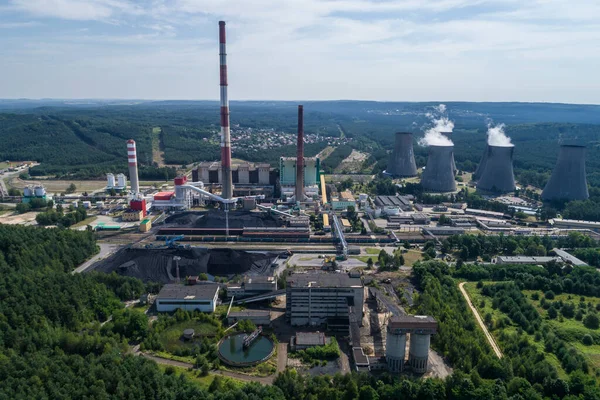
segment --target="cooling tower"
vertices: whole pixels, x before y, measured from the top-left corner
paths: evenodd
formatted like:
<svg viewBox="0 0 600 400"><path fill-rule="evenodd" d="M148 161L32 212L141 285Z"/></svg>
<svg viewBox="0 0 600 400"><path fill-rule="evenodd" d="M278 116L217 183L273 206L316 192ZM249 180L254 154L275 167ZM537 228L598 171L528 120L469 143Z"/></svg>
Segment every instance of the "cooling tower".
<svg viewBox="0 0 600 400"><path fill-rule="evenodd" d="M388 164L387 170L386 172L391 175L397 177L412 177L417 175L417 170L414 157L412 133L404 132L397 132L395 135L395 145Z"/></svg>
<svg viewBox="0 0 600 400"><path fill-rule="evenodd" d="M452 131L441 131L440 134L444 136L450 140L451 142L452 140ZM456 174L457 170L455 163L454 156L453 154L452 156L452 169L454 174Z"/></svg>
<svg viewBox="0 0 600 400"><path fill-rule="evenodd" d="M515 184L512 161L513 157L514 146L496 146L488 145L486 152L484 155L485 161L485 165L477 184L477 189L479 190L497 193L505 193L515 191Z"/></svg>
<svg viewBox="0 0 600 400"><path fill-rule="evenodd" d="M486 145L486 147L484 150L483 154L475 172L474 172L472 176L472 180L475 181L479 180L479 179L483 173L483 170L484 172L487 161L488 153L489 149L489 145Z"/></svg>
<svg viewBox="0 0 600 400"><path fill-rule="evenodd" d="M586 200L589 196L586 179L585 162L585 146L579 145L561 145L557 163L550 178L545 187L542 193L542 200Z"/></svg>
<svg viewBox="0 0 600 400"><path fill-rule="evenodd" d="M454 146L443 146L433 145L429 147L428 163L425 170L422 175L421 184L424 190L430 192L451 192L456 190L456 185L454 177L453 162L453 152Z"/></svg>

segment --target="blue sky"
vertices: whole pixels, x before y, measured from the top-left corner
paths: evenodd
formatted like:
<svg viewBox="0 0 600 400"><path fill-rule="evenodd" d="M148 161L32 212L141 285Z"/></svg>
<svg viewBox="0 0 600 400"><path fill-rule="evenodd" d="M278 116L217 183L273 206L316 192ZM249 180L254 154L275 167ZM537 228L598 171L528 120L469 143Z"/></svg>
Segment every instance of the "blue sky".
<svg viewBox="0 0 600 400"><path fill-rule="evenodd" d="M218 99L218 20L227 20L230 100L264 99L285 100L356 99L414 101L536 101L600 104L600 0L138 0L0 0L0 98L107 98L152 99Z"/></svg>

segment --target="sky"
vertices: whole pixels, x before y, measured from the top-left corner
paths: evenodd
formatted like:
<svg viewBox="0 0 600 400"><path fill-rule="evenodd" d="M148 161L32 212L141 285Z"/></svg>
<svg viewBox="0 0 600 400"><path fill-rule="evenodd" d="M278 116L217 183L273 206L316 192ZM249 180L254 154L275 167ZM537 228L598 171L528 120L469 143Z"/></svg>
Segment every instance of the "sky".
<svg viewBox="0 0 600 400"><path fill-rule="evenodd" d="M387 101L532 101L600 104L600 0L119 0L0 0L0 98L203 99L217 99L219 95L218 20L227 20L229 87L229 100L307 100L352 99Z"/></svg>

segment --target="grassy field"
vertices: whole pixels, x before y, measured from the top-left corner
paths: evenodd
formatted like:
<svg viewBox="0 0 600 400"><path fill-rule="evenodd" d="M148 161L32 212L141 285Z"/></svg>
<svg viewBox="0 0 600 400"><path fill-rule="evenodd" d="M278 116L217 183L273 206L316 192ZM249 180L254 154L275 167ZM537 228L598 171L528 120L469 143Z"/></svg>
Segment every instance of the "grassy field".
<svg viewBox="0 0 600 400"><path fill-rule="evenodd" d="M369 247L364 250L368 253L367 254L377 255L376 256L380 253L381 249L382 248L377 248Z"/></svg>
<svg viewBox="0 0 600 400"><path fill-rule="evenodd" d="M163 372L167 370L167 368L173 369L178 376L183 375L192 382L196 383L204 389L208 389L217 375L210 374L206 376L200 376L197 371L191 371L185 368L174 366L167 366L162 364L158 364L159 367ZM221 376L221 377L227 385L234 384L232 385L240 386L244 385L244 382L230 377Z"/></svg>
<svg viewBox="0 0 600 400"><path fill-rule="evenodd" d="M75 224L70 227L72 229L81 227L89 225L91 225L97 218L96 216L92 216L87 218L86 219Z"/></svg>
<svg viewBox="0 0 600 400"><path fill-rule="evenodd" d="M491 313L493 321L497 321L502 318L509 318L506 314L497 309L495 310L491 307L492 299L481 294L481 290L476 287L476 282L467 282L464 286L473 304L477 309L481 317L484 318L486 314ZM556 368L560 377L565 379L567 376L558 359L554 354L545 352L543 341L535 342L534 335L530 335L523 331L523 335L527 337L530 343L545 355L546 360ZM514 325L510 325L502 329L503 331L509 334L516 334L518 328ZM490 330L490 332L493 336L502 350L502 343L499 339L500 330ZM493 284L496 282L487 282L484 284ZM482 301L486 304L481 308Z"/></svg>
<svg viewBox="0 0 600 400"><path fill-rule="evenodd" d="M0 162L0 169L5 169L10 167L9 163L5 162Z"/></svg>
<svg viewBox="0 0 600 400"><path fill-rule="evenodd" d="M412 266L418 261L422 258L422 252L415 250L410 250L406 253L403 253L403 254L405 261L404 265L407 266Z"/></svg>
<svg viewBox="0 0 600 400"><path fill-rule="evenodd" d="M167 353L174 353L178 348L185 347L191 347L198 344L200 340L200 336L215 336L218 332L218 328L211 324L191 320L193 321L186 321L178 323L169 327L159 334L159 339ZM187 341L182 340L183 331L190 328L195 330L195 336L199 336L193 340Z"/></svg>

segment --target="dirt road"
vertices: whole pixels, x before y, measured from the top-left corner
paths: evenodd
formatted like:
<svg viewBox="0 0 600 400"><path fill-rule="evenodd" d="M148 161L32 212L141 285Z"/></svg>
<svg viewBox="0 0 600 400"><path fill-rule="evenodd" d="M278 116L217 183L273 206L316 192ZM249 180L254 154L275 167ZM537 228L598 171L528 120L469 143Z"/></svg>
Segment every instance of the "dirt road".
<svg viewBox="0 0 600 400"><path fill-rule="evenodd" d="M476 319L483 331L485 335L493 350L498 358L502 358L502 353L499 347L496 343L493 337L489 332L484 322L476 309L473 305L464 287L465 282L461 282L459 285L460 290L466 300Z"/></svg>
<svg viewBox="0 0 600 400"><path fill-rule="evenodd" d="M278 343L277 346L277 373L282 372L285 370L287 363L287 342L283 342L285 343Z"/></svg>

